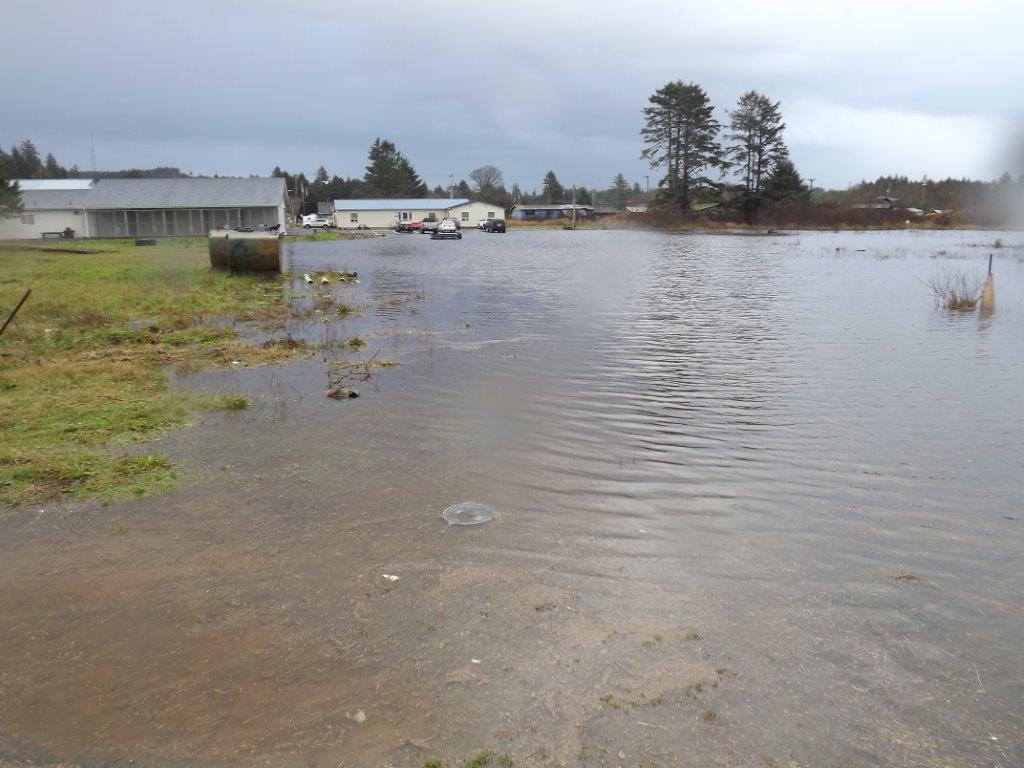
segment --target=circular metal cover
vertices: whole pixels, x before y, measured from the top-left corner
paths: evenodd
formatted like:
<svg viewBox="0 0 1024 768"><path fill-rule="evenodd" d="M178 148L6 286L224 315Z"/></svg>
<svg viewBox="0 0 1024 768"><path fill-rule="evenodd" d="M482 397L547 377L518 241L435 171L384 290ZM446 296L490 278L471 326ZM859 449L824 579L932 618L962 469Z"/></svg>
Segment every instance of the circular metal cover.
<svg viewBox="0 0 1024 768"><path fill-rule="evenodd" d="M446 508L440 515L450 525L456 525L467 526L483 524L492 521L494 514L494 508L473 502L463 502Z"/></svg>

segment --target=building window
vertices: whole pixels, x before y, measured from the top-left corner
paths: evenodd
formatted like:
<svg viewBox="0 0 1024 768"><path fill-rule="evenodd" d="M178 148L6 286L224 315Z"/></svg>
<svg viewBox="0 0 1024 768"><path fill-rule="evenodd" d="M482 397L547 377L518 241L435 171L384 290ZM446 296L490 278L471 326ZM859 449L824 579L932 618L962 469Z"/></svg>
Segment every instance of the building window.
<svg viewBox="0 0 1024 768"><path fill-rule="evenodd" d="M353 223L357 223L358 221L358 213L354 212L350 213L350 222Z"/></svg>
<svg viewBox="0 0 1024 768"><path fill-rule="evenodd" d="M406 221L410 220L411 218L411 213L409 212L405 211L401 212L401 220Z"/></svg>
<svg viewBox="0 0 1024 768"><path fill-rule="evenodd" d="M488 211L486 217L490 219L495 218L495 215L493 211Z"/></svg>
<svg viewBox="0 0 1024 768"><path fill-rule="evenodd" d="M28 214L30 215L22 215L20 218L22 224L30 225L34 225L34 215Z"/></svg>
<svg viewBox="0 0 1024 768"><path fill-rule="evenodd" d="M470 217L470 215L469 211L462 211L461 213L461 217L462 221L468 221Z"/></svg>

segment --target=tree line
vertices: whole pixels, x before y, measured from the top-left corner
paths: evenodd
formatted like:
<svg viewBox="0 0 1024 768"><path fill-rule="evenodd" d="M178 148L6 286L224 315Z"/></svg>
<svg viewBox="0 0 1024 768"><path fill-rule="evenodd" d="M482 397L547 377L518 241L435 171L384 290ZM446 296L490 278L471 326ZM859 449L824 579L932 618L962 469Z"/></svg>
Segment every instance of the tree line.
<svg viewBox="0 0 1024 768"><path fill-rule="evenodd" d="M734 109L726 111L728 123L719 121L707 92L699 83L675 80L654 91L643 111L644 121L641 133L645 146L640 156L654 169L663 169L664 175L659 182L655 201L657 205L676 207L683 213L689 213L697 202L725 202L742 210L746 218L752 219L765 203L791 200L808 194L809 190L796 170L783 140L784 124L779 103L754 90L743 93ZM727 181L727 174L732 174L734 182Z"/></svg>
<svg viewBox="0 0 1024 768"><path fill-rule="evenodd" d="M291 197L297 200L299 210L305 214L317 212L318 203L351 198L381 199L386 198L421 198L429 196L479 199L507 208L519 202L566 203L567 191L558 181L552 170L543 179L541 192L524 193L517 183L507 190L502 171L494 165L485 165L471 171L468 179L452 180L448 188L439 184L430 189L409 160L392 141L378 137L373 141L368 152L368 163L361 178L331 175L322 164L310 180L304 173L292 173L277 166L270 172L273 177L284 178ZM576 199L582 204L590 203L590 194L581 189Z"/></svg>

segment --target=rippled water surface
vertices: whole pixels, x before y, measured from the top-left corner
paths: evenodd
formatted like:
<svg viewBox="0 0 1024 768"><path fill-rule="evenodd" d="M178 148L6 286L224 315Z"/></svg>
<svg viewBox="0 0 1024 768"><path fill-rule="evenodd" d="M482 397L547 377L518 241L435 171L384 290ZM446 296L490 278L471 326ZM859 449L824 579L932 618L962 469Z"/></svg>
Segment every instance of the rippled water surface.
<svg viewBox="0 0 1024 768"><path fill-rule="evenodd" d="M105 507L19 512L0 529L5 634L0 649L0 756L51 762L216 765L416 765L436 754L452 764L479 748L507 752L521 765L1018 766L1024 759L1024 240L1013 233L805 233L763 237L590 231L536 231L435 241L415 235L291 246L292 273L332 268L359 271L360 284L292 289L301 308L320 292L322 313L294 322L293 332L331 347L292 365L190 376L182 386L256 394L248 413L215 415L162 441L184 472L182 487L165 497ZM945 269L982 274L988 253L995 253L997 310L990 316L936 308L926 282ZM451 529L437 516L459 501L477 501L497 510L487 526ZM324 394L345 373L361 397L338 403ZM362 381L343 362L394 360ZM348 352L339 343L355 335L367 346ZM360 310L337 320L338 302Z"/></svg>

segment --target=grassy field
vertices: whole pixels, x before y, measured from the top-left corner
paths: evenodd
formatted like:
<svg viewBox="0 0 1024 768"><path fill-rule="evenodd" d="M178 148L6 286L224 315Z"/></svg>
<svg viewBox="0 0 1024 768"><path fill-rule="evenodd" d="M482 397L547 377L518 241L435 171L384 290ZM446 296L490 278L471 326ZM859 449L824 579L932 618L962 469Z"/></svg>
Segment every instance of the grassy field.
<svg viewBox="0 0 1024 768"><path fill-rule="evenodd" d="M0 243L0 323L29 287L32 296L0 339L0 507L61 497L96 497L102 499L144 494L169 487L177 479L173 465L161 454L124 449L127 444L156 436L168 428L193 422L202 409L246 408L247 398L202 396L168 386L168 371L172 366L187 371L239 361L243 366L274 362L303 353L288 343L255 346L240 338L228 319L280 324L285 316L285 285L280 277L235 277L210 270L204 239L160 241L156 247L136 247L129 241L90 241L69 246L96 252L70 253L55 250L66 245Z"/></svg>

